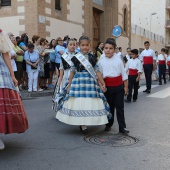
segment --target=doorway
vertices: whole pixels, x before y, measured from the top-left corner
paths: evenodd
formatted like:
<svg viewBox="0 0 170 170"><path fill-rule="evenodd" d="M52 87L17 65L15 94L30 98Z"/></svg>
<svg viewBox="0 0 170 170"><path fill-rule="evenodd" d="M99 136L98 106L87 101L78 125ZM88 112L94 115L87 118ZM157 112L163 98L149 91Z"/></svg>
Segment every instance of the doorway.
<svg viewBox="0 0 170 170"><path fill-rule="evenodd" d="M96 48L98 43L100 40L100 18L102 11L99 10L95 8L93 8L93 49L92 49L94 53L96 52L95 48Z"/></svg>

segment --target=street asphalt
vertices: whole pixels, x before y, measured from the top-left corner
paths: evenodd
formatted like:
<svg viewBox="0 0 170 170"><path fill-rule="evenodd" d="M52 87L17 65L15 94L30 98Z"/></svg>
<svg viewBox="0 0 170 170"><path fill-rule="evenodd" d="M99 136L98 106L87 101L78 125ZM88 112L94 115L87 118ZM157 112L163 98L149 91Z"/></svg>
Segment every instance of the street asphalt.
<svg viewBox="0 0 170 170"><path fill-rule="evenodd" d="M52 102L50 96L29 98L23 101L27 114L29 122L29 129L23 134L0 135L0 138L4 141L6 148L2 151L0 151L0 170L170 170L170 96L164 98L148 97L150 94L146 94L140 91L138 101L135 103L125 104L125 114L127 127L130 131L130 136L137 138L139 140L136 144L128 146L113 147L109 145L103 146L89 143L84 140L84 135L80 132L79 127L66 125L55 119L55 112L51 110ZM98 126L96 127L89 127L89 133L94 134L100 132L104 133L104 126ZM167 84L153 88L151 94L161 91L166 88L170 87L169 81ZM119 132L116 118L115 123L110 134ZM141 89L143 86L145 81L141 81ZM153 80L153 84L157 84L159 83Z"/></svg>

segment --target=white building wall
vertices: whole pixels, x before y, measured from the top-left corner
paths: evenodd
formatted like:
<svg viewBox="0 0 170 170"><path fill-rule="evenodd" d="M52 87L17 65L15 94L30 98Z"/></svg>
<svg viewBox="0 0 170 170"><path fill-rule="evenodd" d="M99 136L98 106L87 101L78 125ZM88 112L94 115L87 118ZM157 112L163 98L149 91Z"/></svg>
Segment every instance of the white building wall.
<svg viewBox="0 0 170 170"><path fill-rule="evenodd" d="M72 38L76 38L78 39L84 32L84 28L80 25L78 25L76 24L63 21L49 17L46 17L46 20L49 21L50 21L50 26L46 26L46 31L50 32L50 37L47 37L48 40L50 40L54 38L61 37L63 38L65 35L69 35Z"/></svg>
<svg viewBox="0 0 170 170"><path fill-rule="evenodd" d="M160 52L162 48L165 48L165 45L163 43L157 42L141 36L136 34L133 34L132 32L131 37L132 41L131 43L131 47L132 49L137 48L137 49L142 48L144 49L144 43L145 41L149 41L151 46L149 47L152 49L155 51L156 51Z"/></svg>
<svg viewBox="0 0 170 170"><path fill-rule="evenodd" d="M83 18L84 12L83 8L84 4L84 1L82 0L75 0L77 1L73 0L70 0L68 6L67 4L67 9L69 9L69 14L67 14L67 18L68 20L83 24L84 24L84 20Z"/></svg>
<svg viewBox="0 0 170 170"><path fill-rule="evenodd" d="M9 16L11 17L6 17L0 18L0 25L1 29L6 31L7 32L11 32L16 36L20 35L19 31L20 32L21 31L25 31L25 25L20 25L19 22L20 19L24 19L24 16Z"/></svg>

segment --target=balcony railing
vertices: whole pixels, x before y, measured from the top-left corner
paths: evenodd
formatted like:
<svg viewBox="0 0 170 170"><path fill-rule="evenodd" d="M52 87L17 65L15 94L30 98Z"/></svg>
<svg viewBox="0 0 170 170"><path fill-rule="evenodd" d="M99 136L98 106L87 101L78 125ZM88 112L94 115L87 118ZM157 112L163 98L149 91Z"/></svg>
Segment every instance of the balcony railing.
<svg viewBox="0 0 170 170"><path fill-rule="evenodd" d="M150 39L154 41L159 42L163 44L165 43L165 40L163 36L162 38L162 36L149 31L149 30L146 29L132 23L131 28L133 30L131 30L133 34L139 35L146 38Z"/></svg>

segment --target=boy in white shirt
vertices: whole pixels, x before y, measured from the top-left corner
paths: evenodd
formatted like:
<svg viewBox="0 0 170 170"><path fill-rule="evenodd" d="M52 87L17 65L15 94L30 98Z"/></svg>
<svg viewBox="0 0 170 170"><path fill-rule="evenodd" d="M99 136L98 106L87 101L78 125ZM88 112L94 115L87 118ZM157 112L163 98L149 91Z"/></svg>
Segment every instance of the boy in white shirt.
<svg viewBox="0 0 170 170"><path fill-rule="evenodd" d="M152 92L151 91L152 77L152 71L156 69L156 59L155 52L151 49L150 48L150 43L147 41L145 41L144 44L145 48L140 55L140 59L143 63L143 65L146 81L146 90L142 91L148 93Z"/></svg>
<svg viewBox="0 0 170 170"><path fill-rule="evenodd" d="M165 48L162 48L161 50L161 54L158 55L158 59L159 73L159 85L162 85L162 76L164 80L164 84L166 84L166 80L165 76L166 70L166 65L167 55L165 53L166 49L165 51Z"/></svg>
<svg viewBox="0 0 170 170"><path fill-rule="evenodd" d="M113 38L108 38L104 46L104 54L103 59L99 61L98 66L99 64L99 69L103 76L106 85L107 91L104 93L110 107L110 109L112 116L105 128L106 131L110 131L114 121L114 114L116 108L116 110L117 118L119 126L119 132L125 134L129 133L129 132L126 128L126 126L124 114L124 94L128 94L128 83L127 79L128 79L122 60L119 58L115 52L116 46L115 42Z"/></svg>
<svg viewBox="0 0 170 170"><path fill-rule="evenodd" d="M142 72L142 66L141 62L138 58L138 51L137 49L133 49L132 51L131 49L131 54L132 58L127 62L126 67L126 71L129 71L128 82L128 88L129 92L128 90L127 100L125 100L125 102L130 103L132 98L132 90L134 90L133 97L133 101L136 102L138 97L138 90L140 78L140 76Z"/></svg>

